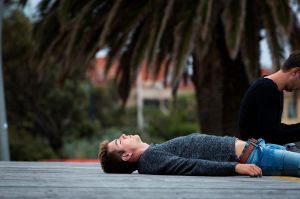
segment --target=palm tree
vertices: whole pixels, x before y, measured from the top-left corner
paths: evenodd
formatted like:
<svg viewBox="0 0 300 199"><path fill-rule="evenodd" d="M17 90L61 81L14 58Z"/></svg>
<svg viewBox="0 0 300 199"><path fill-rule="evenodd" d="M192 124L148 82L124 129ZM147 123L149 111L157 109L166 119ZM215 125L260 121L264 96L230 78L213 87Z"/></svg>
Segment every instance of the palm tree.
<svg viewBox="0 0 300 199"><path fill-rule="evenodd" d="M259 60L260 50L259 43L262 38L262 31L266 31L266 36L272 57L273 66L278 68L283 60L283 46L289 43L292 48L298 48L299 40L299 26L297 18L291 8L291 4L300 5L300 1L276 0L230 0L226 1L210 0L155 0L151 1L131 0L116 1L100 0L83 1L77 0L51 1L43 0L40 5L40 19L36 27L36 35L40 44L36 50L41 69L45 69L46 64L52 61L63 63L62 77L82 74L99 49L108 49L107 66L108 71L113 62L119 60L119 69L116 76L120 96L125 102L129 94L131 85L135 80L142 62L147 60L149 72L157 75L163 61L167 64L167 70L173 74L172 84L175 94L177 86L185 71L188 57L193 57L193 73L192 80L195 86L198 105L199 119L202 131L210 133L238 135L236 126L238 118L239 105L244 92L251 82L259 76L260 68Z"/></svg>

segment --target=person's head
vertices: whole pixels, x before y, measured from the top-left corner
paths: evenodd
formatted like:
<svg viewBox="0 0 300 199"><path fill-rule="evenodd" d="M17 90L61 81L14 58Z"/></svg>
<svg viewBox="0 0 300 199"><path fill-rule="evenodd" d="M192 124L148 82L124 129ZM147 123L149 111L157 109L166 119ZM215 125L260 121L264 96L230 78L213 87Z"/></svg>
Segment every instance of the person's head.
<svg viewBox="0 0 300 199"><path fill-rule="evenodd" d="M141 154L144 150L145 144L138 135L128 135L122 134L119 138L114 140L110 142L107 139L100 143L99 152L98 157L102 167L103 171L107 173L131 173L137 169L137 163Z"/></svg>
<svg viewBox="0 0 300 199"><path fill-rule="evenodd" d="M298 50L291 52L291 53L284 63L281 68L283 72L285 72L290 71L288 70L298 67L299 69L300 65L300 50Z"/></svg>
<svg viewBox="0 0 300 199"><path fill-rule="evenodd" d="M300 88L300 50L295 50L297 51L293 51L284 63L281 69L283 72L288 74L288 77L287 82L284 89L288 91L299 90Z"/></svg>

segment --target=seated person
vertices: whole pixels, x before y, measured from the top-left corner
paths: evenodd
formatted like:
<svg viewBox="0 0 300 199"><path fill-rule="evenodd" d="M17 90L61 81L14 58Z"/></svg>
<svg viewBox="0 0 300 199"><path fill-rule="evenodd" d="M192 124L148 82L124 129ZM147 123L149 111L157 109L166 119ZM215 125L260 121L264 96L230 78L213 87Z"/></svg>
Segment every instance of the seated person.
<svg viewBox="0 0 300 199"><path fill-rule="evenodd" d="M106 140L101 143L98 157L101 163L103 171L107 173L131 173L136 170L141 174L179 175L198 175L225 176L241 174L253 176L272 175L300 176L300 154L287 151L283 146L272 144L265 144L264 139L243 141L233 137L225 137L201 134L196 133L190 135L178 137L161 144L148 144L142 141L139 135L127 135L123 134L117 139L110 142Z"/></svg>
<svg viewBox="0 0 300 199"><path fill-rule="evenodd" d="M249 88L245 94L241 104L239 118L239 131L242 139L246 140L250 138L262 138L272 143L281 145L285 144L287 150L300 153L299 148L292 142L296 142L300 141L300 123L290 124L286 124L281 122L284 104L284 91L290 92L300 90L300 50L292 52L281 68L281 69L274 73L264 77L258 78Z"/></svg>

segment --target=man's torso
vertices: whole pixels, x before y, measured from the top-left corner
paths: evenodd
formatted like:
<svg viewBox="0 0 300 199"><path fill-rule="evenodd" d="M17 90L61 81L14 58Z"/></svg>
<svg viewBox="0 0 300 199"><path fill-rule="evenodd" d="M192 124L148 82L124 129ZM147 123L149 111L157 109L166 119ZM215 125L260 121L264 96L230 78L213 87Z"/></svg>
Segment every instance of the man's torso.
<svg viewBox="0 0 300 199"><path fill-rule="evenodd" d="M266 78L259 78L247 91L245 95L240 108L239 127L239 131L242 139L246 140L250 138L262 138L267 139L270 135L266 132L270 130L267 125L272 122L272 125L279 125L281 122L281 118L283 107L283 93L278 91L277 85L271 80Z"/></svg>

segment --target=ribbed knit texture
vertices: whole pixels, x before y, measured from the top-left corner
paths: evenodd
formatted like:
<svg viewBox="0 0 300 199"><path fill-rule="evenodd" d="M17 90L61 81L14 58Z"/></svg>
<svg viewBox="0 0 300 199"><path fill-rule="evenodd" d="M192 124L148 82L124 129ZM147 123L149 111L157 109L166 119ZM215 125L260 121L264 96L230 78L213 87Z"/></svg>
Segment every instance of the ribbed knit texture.
<svg viewBox="0 0 300 199"><path fill-rule="evenodd" d="M150 145L140 158L138 164L139 165L138 172L142 174L178 175L235 175L235 167L238 161L235 152L235 137L224 137L201 134L196 133L186 136L184 136L173 139L161 144Z"/></svg>

